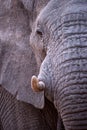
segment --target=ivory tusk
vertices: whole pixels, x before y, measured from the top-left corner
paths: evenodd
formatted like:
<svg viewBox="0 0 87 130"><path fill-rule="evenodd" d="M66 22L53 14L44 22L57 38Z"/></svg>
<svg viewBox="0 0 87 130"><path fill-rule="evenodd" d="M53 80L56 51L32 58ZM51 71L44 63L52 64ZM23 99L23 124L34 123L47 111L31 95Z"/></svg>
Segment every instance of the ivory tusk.
<svg viewBox="0 0 87 130"><path fill-rule="evenodd" d="M45 83L43 81L39 81L37 77L36 76L32 76L31 81L31 87L35 92L39 92L44 90L45 88Z"/></svg>

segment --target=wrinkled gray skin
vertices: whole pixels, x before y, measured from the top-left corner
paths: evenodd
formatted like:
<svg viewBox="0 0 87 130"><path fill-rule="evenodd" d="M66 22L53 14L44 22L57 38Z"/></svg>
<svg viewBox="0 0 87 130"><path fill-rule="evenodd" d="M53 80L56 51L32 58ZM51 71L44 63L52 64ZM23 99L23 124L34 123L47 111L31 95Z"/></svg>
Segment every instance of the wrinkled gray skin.
<svg viewBox="0 0 87 130"><path fill-rule="evenodd" d="M54 102L54 104L63 122L65 130L87 130L87 0L51 0L47 5L41 12L38 17L35 23L35 29L33 29L31 36L31 45L35 53L37 61L39 62L40 70L38 77L38 81L43 81L45 84L45 94L50 101ZM59 125L59 120L58 123Z"/></svg>
<svg viewBox="0 0 87 130"><path fill-rule="evenodd" d="M27 103L20 101L19 101L12 95L2 87L0 85L0 130L56 130L56 123L57 115L55 114L56 112L56 110L54 110L54 106L48 101L46 99L46 104L43 110L37 109L28 103ZM53 115L55 115L55 118L53 118Z"/></svg>
<svg viewBox="0 0 87 130"><path fill-rule="evenodd" d="M9 0L0 0L0 129L9 130L45 130L43 129L50 130L55 130L56 128L56 120L57 114L55 109L52 104L48 101L46 101L46 105L44 109L40 110L35 108L31 105L29 104L34 104L36 107L39 102L35 101L36 96L38 98L41 94L34 93L30 87L31 77L34 73L37 74L37 67L35 58L33 53L29 44L29 38L33 24L38 14L43 6L45 6L49 0L41 0L39 3L39 0ZM55 115L55 118L53 118L53 115Z"/></svg>

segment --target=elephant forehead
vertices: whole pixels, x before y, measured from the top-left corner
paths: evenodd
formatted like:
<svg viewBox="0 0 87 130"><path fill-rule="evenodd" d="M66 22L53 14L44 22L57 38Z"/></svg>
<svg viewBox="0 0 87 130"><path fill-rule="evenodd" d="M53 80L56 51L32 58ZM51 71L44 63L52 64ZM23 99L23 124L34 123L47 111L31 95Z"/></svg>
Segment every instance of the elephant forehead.
<svg viewBox="0 0 87 130"><path fill-rule="evenodd" d="M69 1L69 3L65 5L63 13L60 15L63 16L64 15L74 13L72 14L77 13L83 13L83 9L85 11L87 11L87 1L83 1L77 0L75 1Z"/></svg>
<svg viewBox="0 0 87 130"><path fill-rule="evenodd" d="M59 13L58 12L61 7L62 4L63 6L64 1L60 0L62 1L58 0L52 0L51 1L50 0L46 6L44 6L46 7L42 9L42 10L38 16L36 21L39 21L44 22L49 19L50 15L52 17L54 17L55 13ZM67 1L69 0L66 0L65 4ZM57 17L57 14L56 15Z"/></svg>
<svg viewBox="0 0 87 130"><path fill-rule="evenodd" d="M57 18L58 19L62 18L60 17L63 16L67 14L76 13L82 13L83 11L87 11L87 1L86 0L80 1L82 0L75 0L77 1L71 0L65 0L67 1L60 0L62 1L58 0L51 0L40 13L37 18L36 22L39 23L37 22L46 23L49 21L51 22L52 21L56 19Z"/></svg>

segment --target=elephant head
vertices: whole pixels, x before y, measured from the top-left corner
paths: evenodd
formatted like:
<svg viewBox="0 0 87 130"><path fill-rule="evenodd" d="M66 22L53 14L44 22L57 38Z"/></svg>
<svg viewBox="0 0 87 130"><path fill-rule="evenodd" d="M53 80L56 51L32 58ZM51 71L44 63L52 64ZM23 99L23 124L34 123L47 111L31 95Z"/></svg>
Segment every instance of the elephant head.
<svg viewBox="0 0 87 130"><path fill-rule="evenodd" d="M77 1L71 0L51 0L44 8L39 15L36 20L34 28L32 31L31 38L30 37L31 45L32 47L36 56L36 59L40 67L40 69L38 77L34 76L32 77L31 81L32 89L37 92L45 92L45 94L50 101L54 102L54 104L58 111L63 121L65 129L68 130L83 130L87 129L87 2L86 0L80 1L82 0L75 0Z"/></svg>
<svg viewBox="0 0 87 130"><path fill-rule="evenodd" d="M21 0L3 0L5 1L0 1L0 25L0 85L3 87L13 95L19 100L29 103L34 104L35 104L36 107L38 103L36 103L35 98L38 98L38 94L32 91L30 83L31 83L31 77L34 73L37 74L37 70L38 70L35 58L31 48L29 44L30 35L32 26L37 16L41 9L42 8L46 5L49 0L44 0L46 1L41 0L40 2L35 0L25 0L27 1ZM40 101L43 103L42 97L43 98L41 93L39 93L39 97L40 95L41 97ZM39 5L39 9L38 7Z"/></svg>

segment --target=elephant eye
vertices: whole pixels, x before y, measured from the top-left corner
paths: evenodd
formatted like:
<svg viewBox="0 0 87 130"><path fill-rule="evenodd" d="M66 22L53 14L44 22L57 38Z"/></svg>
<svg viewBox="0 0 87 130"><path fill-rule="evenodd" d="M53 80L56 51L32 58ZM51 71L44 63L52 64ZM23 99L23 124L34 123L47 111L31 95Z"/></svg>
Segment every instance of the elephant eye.
<svg viewBox="0 0 87 130"><path fill-rule="evenodd" d="M36 34L40 36L42 39L43 33L41 29L37 29L36 32Z"/></svg>

